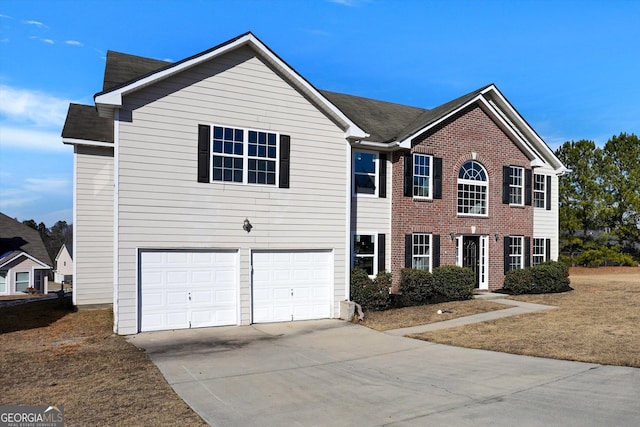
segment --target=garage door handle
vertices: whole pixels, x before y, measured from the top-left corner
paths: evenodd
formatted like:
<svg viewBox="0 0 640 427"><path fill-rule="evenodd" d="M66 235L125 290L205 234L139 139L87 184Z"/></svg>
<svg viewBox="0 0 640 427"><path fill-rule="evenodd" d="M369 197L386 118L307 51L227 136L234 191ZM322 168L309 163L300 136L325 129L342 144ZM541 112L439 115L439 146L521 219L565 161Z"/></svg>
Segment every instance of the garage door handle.
<svg viewBox="0 0 640 427"><path fill-rule="evenodd" d="M189 301L191 301L191 294L189 291L188 296Z"/></svg>

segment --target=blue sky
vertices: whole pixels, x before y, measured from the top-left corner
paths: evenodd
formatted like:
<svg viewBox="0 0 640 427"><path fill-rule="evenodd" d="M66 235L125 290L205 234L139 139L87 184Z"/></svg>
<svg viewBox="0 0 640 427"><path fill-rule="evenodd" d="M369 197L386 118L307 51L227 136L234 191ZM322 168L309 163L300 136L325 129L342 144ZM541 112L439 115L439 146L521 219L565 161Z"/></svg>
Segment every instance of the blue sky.
<svg viewBox="0 0 640 427"><path fill-rule="evenodd" d="M69 102L93 104L93 95L101 90L106 50L110 50L175 61L209 48L250 30L317 88L427 108L434 107L492 82L554 150L566 140L590 139L602 146L612 135L622 132L640 134L640 2L634 0L584 1L474 1L308 0L232 1L178 0L134 1L112 0L53 1L3 0L0 4L0 211L19 220L32 219L50 226L60 219L72 223L73 148L62 144L60 135Z"/></svg>

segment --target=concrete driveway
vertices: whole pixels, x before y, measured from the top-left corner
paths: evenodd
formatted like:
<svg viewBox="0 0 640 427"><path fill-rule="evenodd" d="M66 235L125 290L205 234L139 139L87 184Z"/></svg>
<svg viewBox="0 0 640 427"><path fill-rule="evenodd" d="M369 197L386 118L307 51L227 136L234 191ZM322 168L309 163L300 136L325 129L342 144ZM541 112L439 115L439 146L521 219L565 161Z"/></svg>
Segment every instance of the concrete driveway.
<svg viewBox="0 0 640 427"><path fill-rule="evenodd" d="M458 348L425 342L373 331L361 326L336 320L324 320L232 327L197 329L139 334L129 338L132 343L145 349L178 394L211 425L218 426L489 426L638 426L640 422L640 369L553 360Z"/></svg>

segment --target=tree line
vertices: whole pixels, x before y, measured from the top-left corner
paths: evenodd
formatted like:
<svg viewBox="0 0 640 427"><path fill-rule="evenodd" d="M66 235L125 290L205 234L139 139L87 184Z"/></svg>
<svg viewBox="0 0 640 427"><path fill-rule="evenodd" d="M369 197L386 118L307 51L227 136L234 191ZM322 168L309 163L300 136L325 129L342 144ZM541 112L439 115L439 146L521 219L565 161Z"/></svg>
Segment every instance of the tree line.
<svg viewBox="0 0 640 427"><path fill-rule="evenodd" d="M48 253L53 263L58 252L63 245L66 244L72 245L73 241L73 225L69 224L65 221L57 221L54 225L49 228L42 222L37 223L32 219L22 221L22 223L38 231Z"/></svg>
<svg viewBox="0 0 640 427"><path fill-rule="evenodd" d="M612 264L637 265L640 260L640 142L635 134L621 133L610 138L602 148L597 147L595 142L588 140L568 141L556 150L556 155L572 171L559 179L560 250L562 259L570 264L594 266Z"/></svg>

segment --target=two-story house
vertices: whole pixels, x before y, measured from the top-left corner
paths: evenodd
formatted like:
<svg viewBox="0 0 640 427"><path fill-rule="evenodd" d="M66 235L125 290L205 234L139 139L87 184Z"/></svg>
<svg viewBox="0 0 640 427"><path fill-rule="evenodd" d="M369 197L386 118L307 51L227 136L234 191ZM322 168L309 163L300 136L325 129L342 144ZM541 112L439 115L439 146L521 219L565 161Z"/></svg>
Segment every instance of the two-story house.
<svg viewBox="0 0 640 427"><path fill-rule="evenodd" d="M63 142L74 146L74 303L79 306L114 304L114 330L122 335L141 331L338 317L340 302L349 298L349 277L352 266L361 266L372 275L383 269L393 272L395 288L402 267L430 269L442 264L466 265L476 269L479 289L501 288L504 271L557 256L557 177L566 169L493 84L432 110L401 105L318 90L250 32L203 52L174 63L113 52L108 53L102 90L94 96L95 106L71 104L63 131Z"/></svg>

